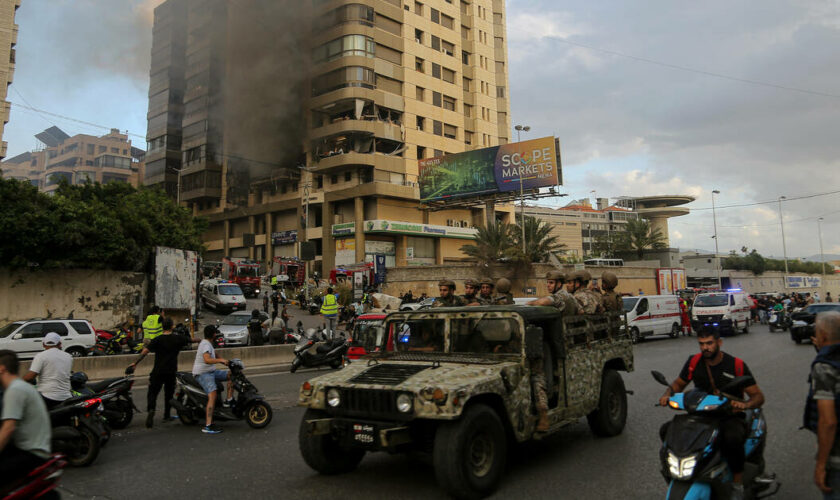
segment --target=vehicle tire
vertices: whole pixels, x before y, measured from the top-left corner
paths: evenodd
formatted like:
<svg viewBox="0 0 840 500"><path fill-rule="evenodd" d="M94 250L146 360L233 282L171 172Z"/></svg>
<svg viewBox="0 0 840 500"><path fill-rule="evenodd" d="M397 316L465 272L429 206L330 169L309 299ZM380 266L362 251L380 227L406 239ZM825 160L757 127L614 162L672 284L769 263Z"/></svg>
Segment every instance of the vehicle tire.
<svg viewBox="0 0 840 500"><path fill-rule="evenodd" d="M181 423L186 426L192 426L196 424L198 420L194 413L189 408L186 396L182 395L176 395L176 398L181 405L176 406L176 405L171 406L175 409ZM179 407L179 406L184 408L186 410L182 411Z"/></svg>
<svg viewBox="0 0 840 500"><path fill-rule="evenodd" d="M114 411L119 411L119 417L115 419L108 421L109 426L113 429L119 430L124 429L129 426L133 418L133 414L134 410L132 405L128 400L122 399L117 399L112 406Z"/></svg>
<svg viewBox="0 0 840 500"><path fill-rule="evenodd" d="M340 445L330 434L310 436L307 431L306 420L326 418L327 414L322 411L307 409L302 419L299 431L299 447L303 460L314 470L325 475L333 475L350 472L356 469L364 456L365 450L354 448L347 448Z"/></svg>
<svg viewBox="0 0 840 500"><path fill-rule="evenodd" d="M87 350L81 347L75 346L74 347L70 347L66 349L66 352L75 358L80 357L84 357L88 355Z"/></svg>
<svg viewBox="0 0 840 500"><path fill-rule="evenodd" d="M77 441L78 446L67 453L67 460L70 465L78 467L87 466L93 463L96 459L100 451L100 438L91 430L82 426L79 430L81 435Z"/></svg>
<svg viewBox="0 0 840 500"><path fill-rule="evenodd" d="M596 435L606 437L616 436L622 432L626 422L627 412L627 397L623 379L617 371L610 369L606 369L603 374L599 399L598 408L587 416L589 426Z"/></svg>
<svg viewBox="0 0 840 500"><path fill-rule="evenodd" d="M681 331L681 325L677 323L673 323L671 331L669 332L669 336L672 338L676 338L680 335Z"/></svg>
<svg viewBox="0 0 840 500"><path fill-rule="evenodd" d="M459 420L441 423L436 431L433 450L433 462L437 481L449 494L456 498L472 499L485 497L496 489L505 467L507 451L507 437L503 424L494 410L484 404L476 404L466 409Z"/></svg>
<svg viewBox="0 0 840 500"><path fill-rule="evenodd" d="M334 369L336 369L340 368L343 364L342 359L340 358L331 362L329 366Z"/></svg>
<svg viewBox="0 0 840 500"><path fill-rule="evenodd" d="M257 401L248 406L245 414L247 423L251 428L260 429L266 427L271 421L274 414L270 405L264 401Z"/></svg>
<svg viewBox="0 0 840 500"><path fill-rule="evenodd" d="M744 327L742 331L744 334L748 334L749 333L750 321L751 320L747 319L744 324Z"/></svg>
<svg viewBox="0 0 840 500"><path fill-rule="evenodd" d="M296 357L293 361L290 369L290 373L295 373L302 363L299 358Z"/></svg>
<svg viewBox="0 0 840 500"><path fill-rule="evenodd" d="M636 327L631 327L630 330L630 335L631 341L633 344L637 344L643 341L643 337L641 337L639 329Z"/></svg>

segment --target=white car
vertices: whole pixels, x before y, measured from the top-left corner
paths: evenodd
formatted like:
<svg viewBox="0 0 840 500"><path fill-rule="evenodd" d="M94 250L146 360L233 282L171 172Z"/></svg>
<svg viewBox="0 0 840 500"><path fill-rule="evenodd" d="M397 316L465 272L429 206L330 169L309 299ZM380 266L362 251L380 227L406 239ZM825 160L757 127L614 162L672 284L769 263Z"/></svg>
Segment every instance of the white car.
<svg viewBox="0 0 840 500"><path fill-rule="evenodd" d="M16 352L20 359L30 359L43 350L42 342L46 334L52 332L58 333L61 337L63 350L75 357L87 356L96 341L94 330L88 320L74 319L32 319L10 323L0 329L0 349L8 349Z"/></svg>
<svg viewBox="0 0 840 500"><path fill-rule="evenodd" d="M211 308L218 312L222 313L245 309L247 305L246 299L239 285L235 283L223 280L212 279L203 281L200 285L201 304L207 308Z"/></svg>
<svg viewBox="0 0 840 500"><path fill-rule="evenodd" d="M418 302L407 303L401 304L399 310L402 311L412 311L429 308L434 304L435 298L430 297Z"/></svg>
<svg viewBox="0 0 840 500"><path fill-rule="evenodd" d="M220 332L224 337L226 347L245 346L249 345L249 335L247 325L251 318L251 312L239 311L232 313L225 317L218 327ZM262 323L269 318L262 310L260 313L260 319ZM267 329L263 328L264 341L267 334Z"/></svg>

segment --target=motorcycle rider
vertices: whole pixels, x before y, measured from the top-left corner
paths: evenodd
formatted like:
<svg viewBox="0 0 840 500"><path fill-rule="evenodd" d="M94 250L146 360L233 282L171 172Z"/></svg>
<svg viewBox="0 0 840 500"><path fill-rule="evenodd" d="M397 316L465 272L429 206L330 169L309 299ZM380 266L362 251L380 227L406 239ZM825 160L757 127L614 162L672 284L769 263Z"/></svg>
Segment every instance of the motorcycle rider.
<svg viewBox="0 0 840 500"><path fill-rule="evenodd" d="M72 369L73 359L70 354L63 351L61 347L61 338L58 333L50 332L44 338L42 342L44 350L36 355L32 361L29 370L23 377L24 382L34 383L37 377L37 389L44 399L48 409L51 409L72 396L70 380Z"/></svg>
<svg viewBox="0 0 840 500"><path fill-rule="evenodd" d="M692 380L696 388L711 394L719 394L719 388L723 387L736 376L752 376L746 364L740 359L723 352L721 348L723 343L718 331L703 331L697 333L700 352L688 358L677 379L673 381L659 400L660 406L667 406L670 396L683 391ZM744 445L747 437L747 430L743 410L761 407L765 400L764 396L757 383L743 389L749 398L745 401L731 401L732 414L720 420L719 426L721 437L721 451L733 474L733 490L737 498L743 498L743 486L742 481L745 459ZM661 436L665 436L668 422L660 430ZM733 394L737 397L743 397L743 394Z"/></svg>
<svg viewBox="0 0 840 500"><path fill-rule="evenodd" d="M432 307L457 307L466 305L463 299L459 296L453 295L456 287L455 283L451 280L445 279L438 282L440 297L433 303Z"/></svg>
<svg viewBox="0 0 840 500"><path fill-rule="evenodd" d="M0 491L42 464L49 458L51 451L51 427L50 418L44 401L35 388L18 377L19 361L16 352L9 350L0 350L0 384L4 389L2 401L2 413L0 419Z"/></svg>
<svg viewBox="0 0 840 500"><path fill-rule="evenodd" d="M206 411L206 424L202 431L207 434L216 434L223 432L221 428L213 424L213 417L217 393L217 383L228 381L226 406L232 405L233 386L230 382L230 373L226 370L217 370L215 364L227 365L228 361L222 358L216 358L212 341L218 330L214 325L207 325L204 330L204 337L197 350L192 373L208 396Z"/></svg>

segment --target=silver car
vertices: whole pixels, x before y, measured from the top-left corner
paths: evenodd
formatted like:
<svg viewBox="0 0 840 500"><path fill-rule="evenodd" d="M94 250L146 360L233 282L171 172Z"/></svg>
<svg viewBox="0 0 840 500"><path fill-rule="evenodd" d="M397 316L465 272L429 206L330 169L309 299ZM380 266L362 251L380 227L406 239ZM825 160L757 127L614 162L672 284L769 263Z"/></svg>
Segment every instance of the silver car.
<svg viewBox="0 0 840 500"><path fill-rule="evenodd" d="M251 313L246 311L238 311L227 315L218 327L224 338L226 347L243 346L249 345L248 323L251 318ZM260 321L264 322L268 317L262 310L260 313ZM263 339L267 337L267 329L263 328Z"/></svg>

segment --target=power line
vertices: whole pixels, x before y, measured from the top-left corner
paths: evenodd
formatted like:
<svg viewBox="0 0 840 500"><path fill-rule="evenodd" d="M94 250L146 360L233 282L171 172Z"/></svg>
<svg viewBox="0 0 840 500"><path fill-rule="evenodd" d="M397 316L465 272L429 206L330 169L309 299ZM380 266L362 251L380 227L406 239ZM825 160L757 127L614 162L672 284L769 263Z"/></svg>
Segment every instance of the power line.
<svg viewBox="0 0 840 500"><path fill-rule="evenodd" d="M664 62L610 50L570 41L566 39L554 37L553 39L566 44L611 55L622 57L638 61L673 69L685 71L737 82L795 92L825 97L836 98L840 99L840 95L800 88L781 85L722 74Z"/></svg>
<svg viewBox="0 0 840 500"><path fill-rule="evenodd" d="M729 208L735 208L762 205L774 203L779 203L778 198L773 200L740 204L716 206L717 210ZM806 195L795 197L787 197L781 201L788 202L798 200L832 195L840 193L839 189L834 191ZM690 211L695 211L712 210L712 207L703 207L699 208L691 208Z"/></svg>
<svg viewBox="0 0 840 500"><path fill-rule="evenodd" d="M773 222L775 223L759 224L719 225L716 227L721 228L741 228L764 227L770 227L779 226L779 222ZM820 215L785 221L791 223L810 221L815 221L820 218L837 213L840 213L840 210L835 210L820 214ZM675 220L670 223L699 227L712 227L712 224L699 224L686 222ZM833 223L840 222L840 221L827 221L828 224Z"/></svg>

